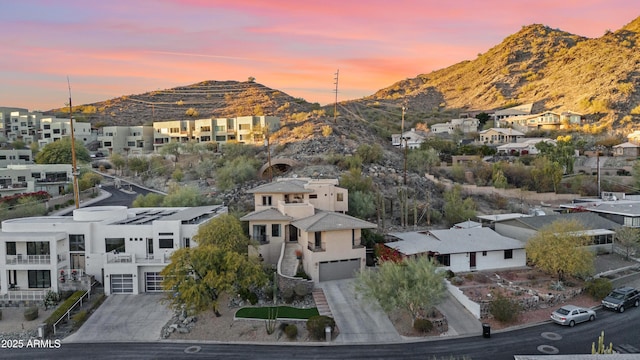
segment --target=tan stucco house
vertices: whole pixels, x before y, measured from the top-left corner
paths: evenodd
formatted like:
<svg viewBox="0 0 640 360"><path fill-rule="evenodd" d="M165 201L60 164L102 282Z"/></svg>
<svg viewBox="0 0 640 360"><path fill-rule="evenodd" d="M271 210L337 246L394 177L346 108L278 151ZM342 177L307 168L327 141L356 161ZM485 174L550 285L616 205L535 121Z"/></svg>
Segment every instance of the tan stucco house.
<svg viewBox="0 0 640 360"><path fill-rule="evenodd" d="M361 243L361 229L376 228L375 224L344 214L348 209L348 190L338 187L338 179L283 178L257 187L248 192L254 194L255 210L240 219L249 222L249 236L258 243L257 250L265 262L275 265L282 261L282 257L288 253L284 248L294 248L302 253L302 267L315 283L322 281L349 278L365 266L366 250Z"/></svg>

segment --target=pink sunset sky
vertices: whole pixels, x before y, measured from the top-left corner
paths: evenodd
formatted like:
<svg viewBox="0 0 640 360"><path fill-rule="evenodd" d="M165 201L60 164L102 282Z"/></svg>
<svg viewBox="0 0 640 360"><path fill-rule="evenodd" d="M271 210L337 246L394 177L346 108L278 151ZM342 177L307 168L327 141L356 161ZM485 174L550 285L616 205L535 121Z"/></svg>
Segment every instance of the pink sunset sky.
<svg viewBox="0 0 640 360"><path fill-rule="evenodd" d="M640 15L637 0L393 0L321 0L57 0L4 1L0 2L0 19L2 26L0 68L0 106L22 107L35 111L61 107L68 101L67 75L70 79L74 105L103 101L111 98L186 85L206 80L229 80L244 81L253 76L261 84L322 105L334 102L334 75L339 68L339 101L360 98L400 80L449 66L464 60L472 60L526 25L537 23L591 38L600 37L608 30L615 31Z"/></svg>

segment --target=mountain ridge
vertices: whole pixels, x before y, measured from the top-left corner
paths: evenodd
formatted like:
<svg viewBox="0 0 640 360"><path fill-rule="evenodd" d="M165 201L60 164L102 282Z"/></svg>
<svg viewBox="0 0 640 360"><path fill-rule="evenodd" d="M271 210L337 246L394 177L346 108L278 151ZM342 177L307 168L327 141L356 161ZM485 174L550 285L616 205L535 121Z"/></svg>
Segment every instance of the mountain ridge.
<svg viewBox="0 0 640 360"><path fill-rule="evenodd" d="M399 81L360 99L339 102L338 117L342 120L356 120L371 123L383 137L398 129L401 107L407 108L408 127L422 121L430 124L441 122L469 111L489 111L526 103L535 103L534 111L539 112L544 110L561 111L569 110L584 113L588 119L597 124L598 131L617 129L624 131L640 120L640 53L640 16L615 31L608 31L599 38L589 38L539 24L527 25L472 60L466 60L441 69ZM207 117L231 117L249 115L273 115L282 117L286 121L303 113L321 109L320 105L311 103L249 80L245 82L209 80L190 85L117 98L101 102L80 106L73 112L98 125L142 124L157 121ZM327 116L333 116L333 104L322 107ZM53 109L51 113L65 113L63 109Z"/></svg>

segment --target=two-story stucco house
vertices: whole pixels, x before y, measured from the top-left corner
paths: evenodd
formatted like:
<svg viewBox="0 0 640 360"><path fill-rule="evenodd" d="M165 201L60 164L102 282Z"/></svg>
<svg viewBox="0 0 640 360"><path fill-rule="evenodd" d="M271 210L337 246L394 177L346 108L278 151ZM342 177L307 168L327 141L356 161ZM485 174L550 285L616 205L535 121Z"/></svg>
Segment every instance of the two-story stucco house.
<svg viewBox="0 0 640 360"><path fill-rule="evenodd" d="M171 254L178 249L193 245L191 241L200 226L220 214L228 212L225 206L214 206L167 208L128 208L121 206L84 207L73 211L73 216L57 216L18 218L3 221L0 236L0 300L41 300L48 289L57 292L64 283L88 275L103 283L106 294L128 293L133 294L162 291L160 271L169 263Z"/></svg>
<svg viewBox="0 0 640 360"><path fill-rule="evenodd" d="M490 146L492 145L496 146L502 144L511 143L515 143L519 139L524 138L524 133L510 128L492 128L479 132L479 142Z"/></svg>
<svg viewBox="0 0 640 360"><path fill-rule="evenodd" d="M249 234L258 244L258 251L267 263L276 264L283 259L285 247L294 247L302 253L302 265L306 273L316 282L353 277L354 273L361 270L365 266L366 250L361 243L361 229L376 228L376 225L344 214L348 209L348 191L337 186L339 181L332 179L285 178L259 186L248 192L254 194L255 210L240 219L249 222Z"/></svg>

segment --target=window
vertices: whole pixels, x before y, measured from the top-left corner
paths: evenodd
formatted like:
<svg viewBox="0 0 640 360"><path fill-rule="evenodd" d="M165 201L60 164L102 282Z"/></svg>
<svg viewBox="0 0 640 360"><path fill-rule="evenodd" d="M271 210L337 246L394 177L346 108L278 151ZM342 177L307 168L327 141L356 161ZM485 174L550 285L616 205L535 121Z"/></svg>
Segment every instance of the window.
<svg viewBox="0 0 640 360"><path fill-rule="evenodd" d="M215 126L215 131L218 132L224 132L226 128L224 127L226 126Z"/></svg>
<svg viewBox="0 0 640 360"><path fill-rule="evenodd" d="M281 226L280 224L272 224L271 235L273 237L278 237L280 236L280 232Z"/></svg>
<svg viewBox="0 0 640 360"><path fill-rule="evenodd" d="M0 155L0 160L6 160L6 155Z"/></svg>
<svg viewBox="0 0 640 360"><path fill-rule="evenodd" d="M215 136L215 141L218 142L225 142L226 140L226 136L222 135L223 136Z"/></svg>
<svg viewBox="0 0 640 360"><path fill-rule="evenodd" d="M509 249L508 250L504 250L504 259L512 259L513 257L513 250Z"/></svg>
<svg viewBox="0 0 640 360"><path fill-rule="evenodd" d="M437 259L438 263L444 266L450 266L450 254L445 254L443 255L437 255L436 257L436 261Z"/></svg>
<svg viewBox="0 0 640 360"><path fill-rule="evenodd" d="M310 194L309 197L309 199L317 199L318 195L316 194Z"/></svg>
<svg viewBox="0 0 640 360"><path fill-rule="evenodd" d="M48 270L28 270L28 278L29 288L50 288L51 284L50 271Z"/></svg>
<svg viewBox="0 0 640 360"><path fill-rule="evenodd" d="M85 239L83 234L70 234L69 237L69 250L72 251L85 251Z"/></svg>
<svg viewBox="0 0 640 360"><path fill-rule="evenodd" d="M48 255L50 254L49 247L49 242L27 242L27 255Z"/></svg>
<svg viewBox="0 0 640 360"><path fill-rule="evenodd" d="M106 250L106 252L124 252L125 250L125 239L123 238L105 238Z"/></svg>
<svg viewBox="0 0 640 360"><path fill-rule="evenodd" d="M344 201L343 193L337 193L336 195L336 199L339 203L340 202Z"/></svg>
<svg viewBox="0 0 640 360"><path fill-rule="evenodd" d="M128 147L135 147L136 143L135 145L135 141L128 141L127 144Z"/></svg>
<svg viewBox="0 0 640 360"><path fill-rule="evenodd" d="M262 196L262 205L265 206L271 206L272 204L272 197L270 196Z"/></svg>
<svg viewBox="0 0 640 360"><path fill-rule="evenodd" d="M482 251L482 256L487 256L487 251Z"/></svg>
<svg viewBox="0 0 640 360"><path fill-rule="evenodd" d="M239 130L251 130L251 124L239 124L238 126Z"/></svg>
<svg viewBox="0 0 640 360"><path fill-rule="evenodd" d="M60 129L53 129L53 134L60 134Z"/></svg>
<svg viewBox="0 0 640 360"><path fill-rule="evenodd" d="M173 247L173 239L169 238L160 238L159 241L159 248L164 249L174 248Z"/></svg>
<svg viewBox="0 0 640 360"><path fill-rule="evenodd" d="M211 131L211 127L209 126L201 126L200 131L205 132L209 132Z"/></svg>
<svg viewBox="0 0 640 360"><path fill-rule="evenodd" d="M26 177L24 176L18 176L17 179L17 181L22 182L26 181Z"/></svg>
<svg viewBox="0 0 640 360"><path fill-rule="evenodd" d="M16 242L7 242L6 245L6 250L7 254L5 255L16 255Z"/></svg>
<svg viewBox="0 0 640 360"><path fill-rule="evenodd" d="M112 145L111 141L106 141L103 143L103 147L111 147Z"/></svg>
<svg viewBox="0 0 640 360"><path fill-rule="evenodd" d="M173 232L160 232L159 235L162 236L173 236Z"/></svg>

